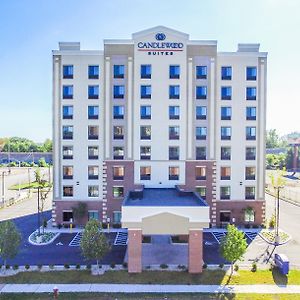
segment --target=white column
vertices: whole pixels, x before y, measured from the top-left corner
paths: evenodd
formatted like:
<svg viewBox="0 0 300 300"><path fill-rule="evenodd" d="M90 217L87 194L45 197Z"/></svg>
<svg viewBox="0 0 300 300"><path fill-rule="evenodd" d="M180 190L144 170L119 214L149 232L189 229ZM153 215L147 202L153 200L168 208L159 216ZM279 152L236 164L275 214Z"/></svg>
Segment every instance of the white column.
<svg viewBox="0 0 300 300"><path fill-rule="evenodd" d="M215 93L215 58L211 58L210 73L210 85L209 114L210 118L209 119L209 130L208 128L209 136L209 159L214 159L216 158L215 151L215 108L216 104Z"/></svg>
<svg viewBox="0 0 300 300"><path fill-rule="evenodd" d="M193 62L192 58L188 58L188 74L187 79L188 77L187 94L187 121L186 119L187 125L187 159L192 159L193 148L195 145L193 136L194 130L193 126L194 124L193 119L194 121L193 114L193 108L194 104L193 97L193 73L192 75L193 69L193 65L192 67Z"/></svg>
<svg viewBox="0 0 300 300"><path fill-rule="evenodd" d="M60 75L60 56L54 56L53 59L53 169L54 191L54 199L60 199L62 195L61 194L61 178L60 174L61 158L62 149L61 148L62 130L61 121L61 111L60 107L61 101L61 95L60 90L61 92Z"/></svg>
<svg viewBox="0 0 300 300"><path fill-rule="evenodd" d="M104 116L105 124L105 129L104 148L105 146L104 152L105 152L104 156L107 160L110 156L110 150L111 142L110 144L112 134L111 129L111 124L110 119L111 121L110 107L110 103L111 99L110 98L111 94L110 73L110 57L106 57L105 60L105 95L104 99L105 103L105 118Z"/></svg>
<svg viewBox="0 0 300 300"><path fill-rule="evenodd" d="M133 76L133 72L132 67L133 69L132 57L128 57L128 78L127 105L127 155L129 159L133 159L133 155L132 151L133 147L133 134L132 130L133 130L132 126L132 122L133 102L133 97L132 88L133 88L132 84Z"/></svg>

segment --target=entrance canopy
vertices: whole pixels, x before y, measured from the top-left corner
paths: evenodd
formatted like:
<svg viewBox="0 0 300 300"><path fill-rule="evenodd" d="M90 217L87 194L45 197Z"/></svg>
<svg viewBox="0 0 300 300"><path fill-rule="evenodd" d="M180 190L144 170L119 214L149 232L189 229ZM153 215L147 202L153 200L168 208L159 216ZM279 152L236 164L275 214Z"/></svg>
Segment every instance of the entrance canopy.
<svg viewBox="0 0 300 300"><path fill-rule="evenodd" d="M186 192L176 188L148 188L132 191L126 196L122 205L122 227L130 229L141 229L143 235L158 234L168 234L179 235L189 234L189 230L198 229L202 229L209 226L209 207L205 201L197 194L193 192Z"/></svg>

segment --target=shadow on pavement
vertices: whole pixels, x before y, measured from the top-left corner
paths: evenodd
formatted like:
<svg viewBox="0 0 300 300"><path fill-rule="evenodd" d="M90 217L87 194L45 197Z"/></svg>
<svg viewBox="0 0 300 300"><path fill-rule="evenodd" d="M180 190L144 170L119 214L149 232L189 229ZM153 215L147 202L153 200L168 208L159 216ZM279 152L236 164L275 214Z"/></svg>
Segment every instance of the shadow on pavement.
<svg viewBox="0 0 300 300"><path fill-rule="evenodd" d="M275 284L279 286L279 285L282 286L282 285L286 286L288 282L288 278L287 276L282 274L277 267L274 267L272 270L272 274L274 281Z"/></svg>

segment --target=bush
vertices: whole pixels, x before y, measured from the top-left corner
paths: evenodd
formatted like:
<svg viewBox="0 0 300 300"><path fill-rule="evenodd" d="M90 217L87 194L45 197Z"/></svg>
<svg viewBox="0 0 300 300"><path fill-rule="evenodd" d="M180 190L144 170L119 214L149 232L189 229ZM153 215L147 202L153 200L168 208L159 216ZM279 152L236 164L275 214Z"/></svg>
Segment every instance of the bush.
<svg viewBox="0 0 300 300"><path fill-rule="evenodd" d="M160 268L163 269L167 269L168 267L168 265L166 264L160 264Z"/></svg>
<svg viewBox="0 0 300 300"><path fill-rule="evenodd" d="M10 269L10 265L8 264L6 264L5 269L9 270Z"/></svg>
<svg viewBox="0 0 300 300"><path fill-rule="evenodd" d="M18 270L19 268L19 267L16 263L13 267L13 270Z"/></svg>
<svg viewBox="0 0 300 300"><path fill-rule="evenodd" d="M107 227L107 223L102 223L102 229L107 229L108 225Z"/></svg>
<svg viewBox="0 0 300 300"><path fill-rule="evenodd" d="M236 273L239 269L239 267L236 263L234 266L234 271L236 271Z"/></svg>
<svg viewBox="0 0 300 300"><path fill-rule="evenodd" d="M90 270L91 268L91 264L87 264L86 267L86 269Z"/></svg>
<svg viewBox="0 0 300 300"><path fill-rule="evenodd" d="M76 264L76 268L78 271L81 267L81 265L80 264Z"/></svg>
<svg viewBox="0 0 300 300"><path fill-rule="evenodd" d="M47 228L47 220L45 218L43 221L43 227L46 228Z"/></svg>
<svg viewBox="0 0 300 300"><path fill-rule="evenodd" d="M111 268L114 269L116 265L113 261L110 265Z"/></svg>
<svg viewBox="0 0 300 300"><path fill-rule="evenodd" d="M245 223L245 228L247 229L251 228L251 226L248 222L246 225Z"/></svg>
<svg viewBox="0 0 300 300"><path fill-rule="evenodd" d="M220 263L219 266L220 269L223 269L224 265L224 263Z"/></svg>
<svg viewBox="0 0 300 300"><path fill-rule="evenodd" d="M275 216L276 215L272 215L271 219L269 220L269 224L268 224L270 228L274 228L275 226L276 221Z"/></svg>
<svg viewBox="0 0 300 300"><path fill-rule="evenodd" d="M259 227L259 225L257 224L253 224L253 226L251 226L255 229L258 229Z"/></svg>
<svg viewBox="0 0 300 300"><path fill-rule="evenodd" d="M42 264L38 264L37 266L40 271L42 268Z"/></svg>
<svg viewBox="0 0 300 300"><path fill-rule="evenodd" d="M121 228L121 224L117 223L118 224L113 224L112 227L115 228Z"/></svg>
<svg viewBox="0 0 300 300"><path fill-rule="evenodd" d="M257 264L256 263L252 263L252 267L251 270L252 272L256 272L257 270Z"/></svg>
<svg viewBox="0 0 300 300"><path fill-rule="evenodd" d="M30 265L28 264L26 264L25 267L26 270L29 270L30 269Z"/></svg>
<svg viewBox="0 0 300 300"><path fill-rule="evenodd" d="M70 227L69 224L64 224L63 227L67 229Z"/></svg>
<svg viewBox="0 0 300 300"><path fill-rule="evenodd" d="M64 268L67 269L71 268L70 267L69 264L64 264Z"/></svg>
<svg viewBox="0 0 300 300"><path fill-rule="evenodd" d="M186 269L186 266L184 265L179 264L177 267L179 268L177 269L184 270Z"/></svg>
<svg viewBox="0 0 300 300"><path fill-rule="evenodd" d="M49 269L53 270L54 269L54 265L53 264L49 264Z"/></svg>
<svg viewBox="0 0 300 300"><path fill-rule="evenodd" d="M207 264L205 262L203 265L203 269L207 269Z"/></svg>
<svg viewBox="0 0 300 300"><path fill-rule="evenodd" d="M127 269L128 267L128 263L127 262L123 262L122 266L123 266L124 269Z"/></svg>
<svg viewBox="0 0 300 300"><path fill-rule="evenodd" d="M147 266L146 267L147 270L151 269L151 266L149 265Z"/></svg>
<svg viewBox="0 0 300 300"><path fill-rule="evenodd" d="M58 229L61 229L62 228L62 224L58 223L57 226Z"/></svg>

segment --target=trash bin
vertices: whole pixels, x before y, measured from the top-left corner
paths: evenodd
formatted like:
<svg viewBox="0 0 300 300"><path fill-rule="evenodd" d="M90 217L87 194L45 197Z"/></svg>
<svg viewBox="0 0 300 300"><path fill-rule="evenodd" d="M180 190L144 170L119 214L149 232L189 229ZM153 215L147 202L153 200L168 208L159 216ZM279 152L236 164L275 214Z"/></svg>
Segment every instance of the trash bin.
<svg viewBox="0 0 300 300"><path fill-rule="evenodd" d="M288 257L284 254L275 254L275 263L276 265L279 269L282 274L287 275L289 272L289 261Z"/></svg>

